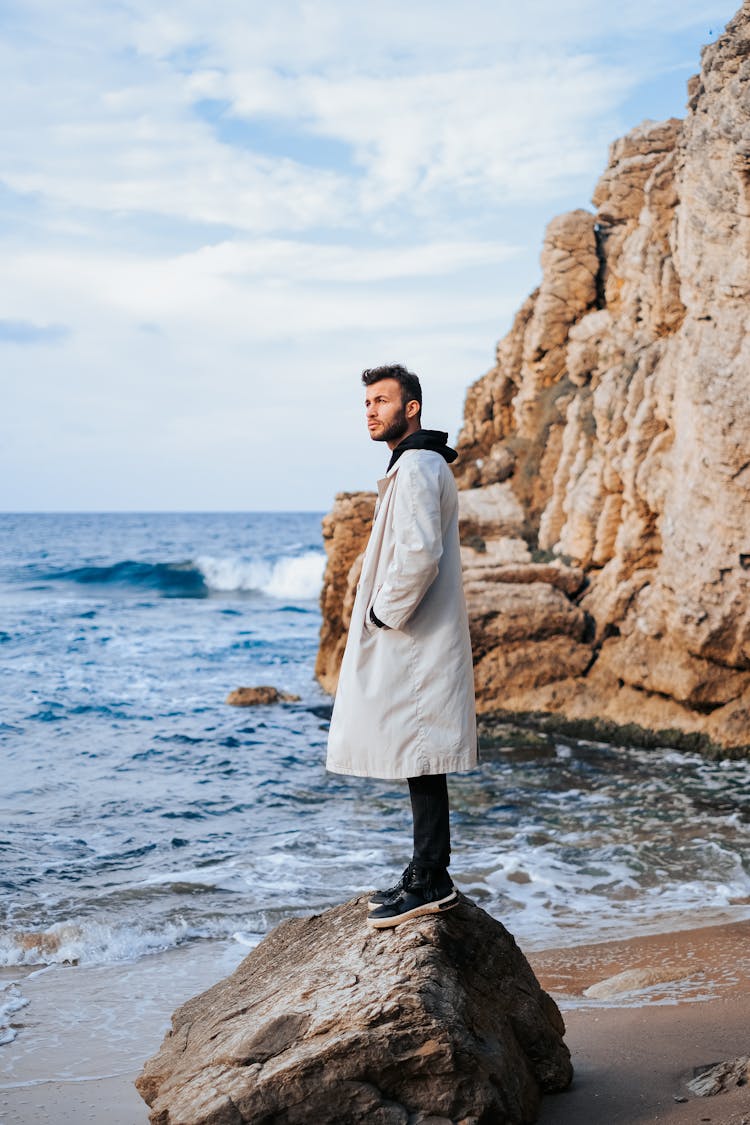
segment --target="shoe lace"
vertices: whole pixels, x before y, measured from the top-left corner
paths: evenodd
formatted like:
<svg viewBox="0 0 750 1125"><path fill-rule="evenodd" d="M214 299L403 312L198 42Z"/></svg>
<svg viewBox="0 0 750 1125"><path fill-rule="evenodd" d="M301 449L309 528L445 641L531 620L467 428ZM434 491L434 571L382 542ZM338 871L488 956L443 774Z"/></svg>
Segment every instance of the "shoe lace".
<svg viewBox="0 0 750 1125"><path fill-rule="evenodd" d="M407 887L411 880L413 868L413 861L410 861L407 865L402 874L400 881L394 886L393 891L395 893Z"/></svg>

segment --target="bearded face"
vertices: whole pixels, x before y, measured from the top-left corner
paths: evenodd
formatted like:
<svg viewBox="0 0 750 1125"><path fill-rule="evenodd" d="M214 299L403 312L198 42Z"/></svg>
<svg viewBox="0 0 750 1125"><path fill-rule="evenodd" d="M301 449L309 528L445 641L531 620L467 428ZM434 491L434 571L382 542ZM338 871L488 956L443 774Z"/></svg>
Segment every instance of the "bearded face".
<svg viewBox="0 0 750 1125"><path fill-rule="evenodd" d="M365 402L368 431L372 440L396 444L410 431L410 414L414 417L414 407L418 408L418 403L412 401L404 404L401 386L396 379L386 378L367 388Z"/></svg>

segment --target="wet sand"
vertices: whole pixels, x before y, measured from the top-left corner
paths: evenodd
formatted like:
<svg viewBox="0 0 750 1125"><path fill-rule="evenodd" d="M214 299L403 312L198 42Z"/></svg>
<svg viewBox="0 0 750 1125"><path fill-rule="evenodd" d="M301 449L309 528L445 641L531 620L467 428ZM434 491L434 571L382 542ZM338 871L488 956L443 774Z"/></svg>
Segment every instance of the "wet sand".
<svg viewBox="0 0 750 1125"><path fill-rule="evenodd" d="M51 1082L20 1090L0 1090L0 1121L5 1125L83 1125L88 1122L97 1125L148 1125L148 1111L133 1084L138 1072L113 1077L77 1082Z"/></svg>
<svg viewBox="0 0 750 1125"><path fill-rule="evenodd" d="M691 1095L685 1085L697 1068L750 1053L750 921L746 921L622 941L529 953L529 959L541 983L554 995L563 1012L577 1076L570 1091L543 1099L540 1125L638 1125L652 1122L750 1125L750 1086L705 1099ZM90 1122L112 1125L146 1125L149 1113L132 1085L143 1060L157 1049L173 1007L231 970L244 952L233 947L218 946L154 957L136 965L85 970L64 968L19 982L31 1003L19 1016L18 1041L0 1049L0 1061L13 1063L0 1080L0 1121L5 1125L68 1125ZM84 1035L85 1012L108 1011L105 1022ZM583 993L591 988L606 995L599 999Z"/></svg>
<svg viewBox="0 0 750 1125"><path fill-rule="evenodd" d="M711 1097L693 1097L685 1085L694 1075L694 1068L750 1053L749 999L745 996L704 1002L622 1009L578 1010L564 1013L567 1027L566 1041L572 1054L576 1073L572 1087L565 1093L544 1098L539 1119L540 1125L640 1125L646 1123L741 1125L750 1123L750 1089L745 1087ZM675 1098L689 1098L685 1103Z"/></svg>
<svg viewBox="0 0 750 1125"><path fill-rule="evenodd" d="M231 941L181 947L131 963L102 966L53 966L40 970L0 970L0 986L16 980L15 991L29 1003L14 1015L15 1040L0 1048L0 1125L77 1125L91 1121L97 1125L147 1125L148 1111L133 1084L145 1060L156 1051L169 1025L171 1013L179 1004L229 974L249 950Z"/></svg>
<svg viewBox="0 0 750 1125"><path fill-rule="evenodd" d="M685 1085L701 1068L750 1053L750 921L745 921L635 939L529 954L529 959L541 984L554 995L566 1018L566 1039L575 1067L575 1078L569 1092L544 1098L539 1125L640 1125L646 1123L750 1125L750 1086L709 1097L695 1097ZM586 991L602 995L601 999L585 995Z"/></svg>

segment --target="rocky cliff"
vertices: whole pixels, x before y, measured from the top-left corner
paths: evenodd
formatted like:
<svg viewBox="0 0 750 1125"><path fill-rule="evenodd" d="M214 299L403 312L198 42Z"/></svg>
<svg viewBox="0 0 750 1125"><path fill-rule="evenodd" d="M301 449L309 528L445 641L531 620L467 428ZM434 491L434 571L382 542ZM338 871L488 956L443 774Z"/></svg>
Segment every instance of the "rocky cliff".
<svg viewBox="0 0 750 1125"><path fill-rule="evenodd" d="M645 123L611 146L609 163L593 194L594 212L578 210L552 220L543 243L541 284L522 306L509 333L498 345L495 366L468 390L456 473L461 495L466 584L475 650L479 710L545 711L703 733L724 747L750 746L750 169L750 0L745 3L722 37L703 52L701 73L689 81L686 119ZM332 689L364 529L369 497L339 499L326 533L330 559L323 604L326 617L318 669L322 684Z"/></svg>

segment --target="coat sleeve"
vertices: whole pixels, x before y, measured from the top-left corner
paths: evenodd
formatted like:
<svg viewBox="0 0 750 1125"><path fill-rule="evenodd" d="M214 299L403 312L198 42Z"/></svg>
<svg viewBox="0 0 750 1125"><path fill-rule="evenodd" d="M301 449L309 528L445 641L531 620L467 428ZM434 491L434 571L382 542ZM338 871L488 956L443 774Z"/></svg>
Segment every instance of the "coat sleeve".
<svg viewBox="0 0 750 1125"><path fill-rule="evenodd" d="M413 456L404 458L396 485L391 518L391 532L393 543L393 556L386 573L385 580L376 595L371 607L379 621L390 628L401 629L414 613L438 573L438 566L443 550L440 477L439 470L429 459Z"/></svg>

